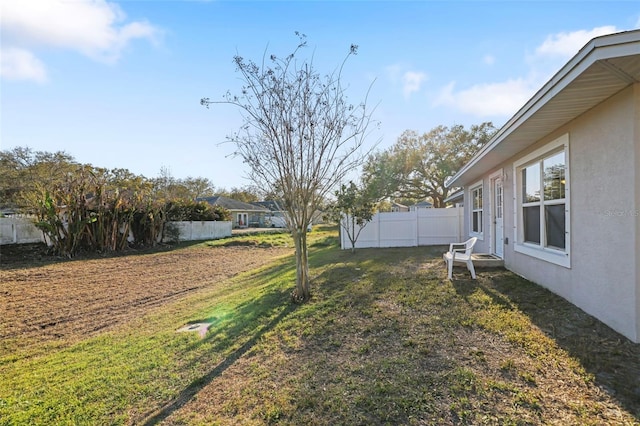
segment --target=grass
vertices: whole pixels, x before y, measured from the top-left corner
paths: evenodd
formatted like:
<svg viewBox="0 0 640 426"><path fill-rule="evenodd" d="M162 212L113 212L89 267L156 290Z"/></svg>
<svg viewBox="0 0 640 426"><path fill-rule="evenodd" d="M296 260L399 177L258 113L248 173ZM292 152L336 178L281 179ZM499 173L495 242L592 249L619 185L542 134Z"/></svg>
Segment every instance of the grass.
<svg viewBox="0 0 640 426"><path fill-rule="evenodd" d="M12 419L6 424L94 424L96 419L105 419L114 424L126 422L132 409L141 414L160 402L168 399L187 384L199 377L199 372L212 363L218 364L235 351L272 318L285 308L288 288L283 280L280 285L272 283L276 276L291 279L292 273L290 265L279 263L254 275L242 276L225 286L167 307L116 332L108 333L43 356L25 358L11 363L12 354L0 357L0 369L3 379L0 389L0 424L4 424L4 419ZM205 340L187 333L175 333L175 329L183 324L200 320L212 321L214 325ZM244 287L245 279L250 279L254 285L249 291Z"/></svg>
<svg viewBox="0 0 640 426"><path fill-rule="evenodd" d="M0 425L74 424L308 424L312 425L429 424L640 424L640 345L633 344L553 294L504 270L480 271L478 281L469 280L460 269L453 284L447 280L438 248L360 250L354 254L338 250L334 231L323 229L311 233L311 272L313 276L313 300L299 307L288 302L296 271L291 257L277 259L269 266L239 276L162 307L118 329L47 353L32 348L34 356L18 356L9 349L0 353ZM255 247L291 244L285 234L245 236L208 244L231 244ZM179 326L200 320L214 323L205 337L189 333L174 333Z"/></svg>
<svg viewBox="0 0 640 426"><path fill-rule="evenodd" d="M293 241L290 235L284 231L271 231L267 232L249 233L245 235L240 235L230 238L211 241L205 244L212 247L221 246L246 246L269 247L293 247ZM322 232L316 232L314 235L313 230L309 235L313 240L324 233Z"/></svg>

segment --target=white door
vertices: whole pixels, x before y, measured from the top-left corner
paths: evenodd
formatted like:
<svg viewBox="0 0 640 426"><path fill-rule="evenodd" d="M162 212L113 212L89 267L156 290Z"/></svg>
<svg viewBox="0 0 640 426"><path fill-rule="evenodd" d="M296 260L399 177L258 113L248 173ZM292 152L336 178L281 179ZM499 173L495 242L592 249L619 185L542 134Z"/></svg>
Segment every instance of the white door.
<svg viewBox="0 0 640 426"><path fill-rule="evenodd" d="M494 254L501 258L503 257L504 239L503 214L503 187L501 178L497 178L493 181L494 187L494 207L495 205L494 214Z"/></svg>
<svg viewBox="0 0 640 426"><path fill-rule="evenodd" d="M247 219L248 219L248 215L245 213L238 213L237 216L238 227L242 228L246 228L248 226Z"/></svg>

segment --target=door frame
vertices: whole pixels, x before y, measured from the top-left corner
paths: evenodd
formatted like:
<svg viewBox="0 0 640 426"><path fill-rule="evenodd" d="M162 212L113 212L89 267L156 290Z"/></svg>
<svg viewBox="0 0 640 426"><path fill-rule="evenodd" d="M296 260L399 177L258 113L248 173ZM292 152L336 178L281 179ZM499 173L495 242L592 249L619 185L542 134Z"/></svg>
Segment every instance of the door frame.
<svg viewBox="0 0 640 426"><path fill-rule="evenodd" d="M248 213L244 212L238 212L237 215L237 226L240 228L247 228L248 226Z"/></svg>
<svg viewBox="0 0 640 426"><path fill-rule="evenodd" d="M504 190L505 180L503 170L502 168L489 176L490 204L490 223L491 227L490 234L490 253L504 259L504 241L505 237L504 216ZM502 227L502 237L501 241L498 241L497 236L497 220L498 206L501 210ZM502 189L502 195L501 206L497 205L497 198L496 184L499 182Z"/></svg>

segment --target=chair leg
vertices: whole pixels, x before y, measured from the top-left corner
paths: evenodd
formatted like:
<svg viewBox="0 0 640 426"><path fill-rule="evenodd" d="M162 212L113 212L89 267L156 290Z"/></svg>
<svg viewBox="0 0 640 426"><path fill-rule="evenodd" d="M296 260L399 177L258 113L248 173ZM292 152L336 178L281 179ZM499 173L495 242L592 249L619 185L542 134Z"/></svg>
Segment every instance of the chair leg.
<svg viewBox="0 0 640 426"><path fill-rule="evenodd" d="M448 259L447 261L448 271L448 279L451 280L452 280L452 273L453 265L453 261L452 259Z"/></svg>
<svg viewBox="0 0 640 426"><path fill-rule="evenodd" d="M467 263L467 267L471 273L472 279L476 279L476 276L474 266L471 260L470 259Z"/></svg>

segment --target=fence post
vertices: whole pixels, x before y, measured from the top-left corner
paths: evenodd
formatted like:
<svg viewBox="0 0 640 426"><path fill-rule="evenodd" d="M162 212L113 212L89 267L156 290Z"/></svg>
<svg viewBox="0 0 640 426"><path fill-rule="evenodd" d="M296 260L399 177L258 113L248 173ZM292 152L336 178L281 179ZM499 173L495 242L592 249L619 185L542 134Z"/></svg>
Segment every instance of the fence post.
<svg viewBox="0 0 640 426"><path fill-rule="evenodd" d="M415 222L416 226L415 231L415 247L419 246L420 226L419 208L418 210L416 207L415 212Z"/></svg>
<svg viewBox="0 0 640 426"><path fill-rule="evenodd" d="M460 213L463 211L461 207L458 203L456 206L457 214L457 226L458 242L462 242L462 236L463 230L462 232L463 226L463 219L464 215Z"/></svg>

